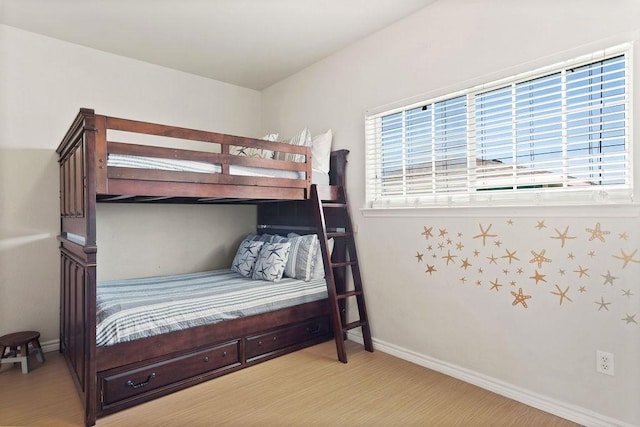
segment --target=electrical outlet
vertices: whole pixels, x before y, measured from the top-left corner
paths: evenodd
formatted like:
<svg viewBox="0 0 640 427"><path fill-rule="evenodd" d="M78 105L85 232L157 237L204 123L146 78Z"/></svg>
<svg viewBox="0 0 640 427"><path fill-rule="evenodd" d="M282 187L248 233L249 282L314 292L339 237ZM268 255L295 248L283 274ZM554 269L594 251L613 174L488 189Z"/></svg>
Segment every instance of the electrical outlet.
<svg viewBox="0 0 640 427"><path fill-rule="evenodd" d="M614 376L614 355L611 353L599 350L596 350L596 371L603 374Z"/></svg>

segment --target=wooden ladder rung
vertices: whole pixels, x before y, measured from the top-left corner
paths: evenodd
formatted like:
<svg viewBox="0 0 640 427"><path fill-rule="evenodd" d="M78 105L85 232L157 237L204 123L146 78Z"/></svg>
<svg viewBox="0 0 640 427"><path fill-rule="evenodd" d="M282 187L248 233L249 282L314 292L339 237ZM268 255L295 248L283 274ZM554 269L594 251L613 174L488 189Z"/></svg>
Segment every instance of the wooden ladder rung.
<svg viewBox="0 0 640 427"><path fill-rule="evenodd" d="M332 262L331 265L334 268L357 265L356 264L358 263L355 261L348 261L344 262Z"/></svg>
<svg viewBox="0 0 640 427"><path fill-rule="evenodd" d="M347 205L343 203L324 203L322 204L323 208L341 208L346 209Z"/></svg>
<svg viewBox="0 0 640 427"><path fill-rule="evenodd" d="M350 291L343 293L336 296L339 299L344 299L355 296L359 296L363 294L363 292L361 291Z"/></svg>
<svg viewBox="0 0 640 427"><path fill-rule="evenodd" d="M341 237L347 237L352 236L353 233L349 232L327 232L326 234L327 238L336 237L340 238Z"/></svg>
<svg viewBox="0 0 640 427"><path fill-rule="evenodd" d="M345 332L348 330L353 329L366 325L367 322L363 322L359 320L357 321L356 321L343 325L343 332Z"/></svg>

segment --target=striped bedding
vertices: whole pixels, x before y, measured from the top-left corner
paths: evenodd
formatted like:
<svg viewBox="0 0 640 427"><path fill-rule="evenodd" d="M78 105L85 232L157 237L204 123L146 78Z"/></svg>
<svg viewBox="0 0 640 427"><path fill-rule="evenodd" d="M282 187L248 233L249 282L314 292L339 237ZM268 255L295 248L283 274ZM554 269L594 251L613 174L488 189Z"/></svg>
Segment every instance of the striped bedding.
<svg viewBox="0 0 640 427"><path fill-rule="evenodd" d="M161 158L127 155L113 154L109 154L107 165L114 167L163 170L183 172L212 173L221 173L221 165L187 160ZM230 165L229 170L230 175L241 176L264 177L295 179L305 179L305 173L301 171L296 171L253 167L238 165ZM312 183L324 185L329 185L329 174L317 169L312 169Z"/></svg>
<svg viewBox="0 0 640 427"><path fill-rule="evenodd" d="M187 160L162 158L149 157L129 155L108 154L108 166L148 169L204 173L221 173L221 166L217 164ZM240 165L230 165L229 170L230 175L246 176L273 177L295 179L304 179L306 173L295 171L244 166Z"/></svg>
<svg viewBox="0 0 640 427"><path fill-rule="evenodd" d="M228 270L213 271L167 276L99 282L97 286L97 321L96 342L98 346L105 346L189 328L262 313L327 298L326 283L323 278L306 282L285 277L280 282L272 282L248 279Z"/></svg>

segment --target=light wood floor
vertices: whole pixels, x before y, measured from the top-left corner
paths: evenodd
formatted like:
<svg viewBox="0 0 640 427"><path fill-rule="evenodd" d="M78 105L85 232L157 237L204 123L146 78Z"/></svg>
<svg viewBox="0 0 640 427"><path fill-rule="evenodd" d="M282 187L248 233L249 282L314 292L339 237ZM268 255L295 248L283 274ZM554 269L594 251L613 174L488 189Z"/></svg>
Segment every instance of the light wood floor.
<svg viewBox="0 0 640 427"><path fill-rule="evenodd" d="M468 384L380 352L368 353L355 343L348 343L349 363L345 365L337 361L333 342L327 342L199 385L98 420L97 427L116 426L387 426L575 426L575 424ZM46 353L47 361L41 365L34 361L34 369L24 376L18 367L4 366L0 373L0 426L83 426L83 409L62 356L57 353Z"/></svg>

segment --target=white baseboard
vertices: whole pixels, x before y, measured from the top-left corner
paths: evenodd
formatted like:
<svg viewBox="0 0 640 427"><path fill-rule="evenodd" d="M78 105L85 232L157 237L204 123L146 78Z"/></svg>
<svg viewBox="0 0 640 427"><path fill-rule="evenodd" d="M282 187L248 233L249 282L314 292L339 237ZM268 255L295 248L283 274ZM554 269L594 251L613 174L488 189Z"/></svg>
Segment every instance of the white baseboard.
<svg viewBox="0 0 640 427"><path fill-rule="evenodd" d="M60 345L58 344L60 344L59 340L49 340L51 341L42 342L40 343L42 349L44 353L50 352L59 351Z"/></svg>
<svg viewBox="0 0 640 427"><path fill-rule="evenodd" d="M383 352L471 384L527 405L588 427L633 427L631 424L603 415L582 407L562 402L547 396L523 389L505 382L461 367L411 351L383 341L373 338L374 350ZM362 335L356 332L348 332L348 338L361 344L363 343Z"/></svg>

